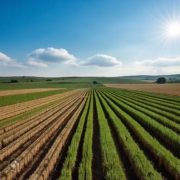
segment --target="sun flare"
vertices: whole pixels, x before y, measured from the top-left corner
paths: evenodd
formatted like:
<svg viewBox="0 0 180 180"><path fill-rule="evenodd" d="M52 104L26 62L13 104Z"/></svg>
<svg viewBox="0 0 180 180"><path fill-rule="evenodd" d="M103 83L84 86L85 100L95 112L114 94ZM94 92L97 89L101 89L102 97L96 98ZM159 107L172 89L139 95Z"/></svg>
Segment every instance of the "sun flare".
<svg viewBox="0 0 180 180"><path fill-rule="evenodd" d="M169 22L167 23L165 28L166 34L167 37L172 38L179 38L180 36L180 22L176 21L172 22Z"/></svg>
<svg viewBox="0 0 180 180"><path fill-rule="evenodd" d="M180 40L180 19L178 16L176 17L164 19L165 20L160 23L160 30L161 28L160 32L160 37L164 40L165 44L169 44L175 42L179 42Z"/></svg>

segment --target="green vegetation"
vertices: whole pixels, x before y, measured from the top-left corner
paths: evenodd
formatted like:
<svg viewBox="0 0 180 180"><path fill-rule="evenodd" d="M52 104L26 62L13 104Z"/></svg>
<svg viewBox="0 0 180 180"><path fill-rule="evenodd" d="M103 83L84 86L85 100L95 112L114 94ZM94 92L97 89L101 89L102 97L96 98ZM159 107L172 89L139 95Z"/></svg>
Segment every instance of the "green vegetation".
<svg viewBox="0 0 180 180"><path fill-rule="evenodd" d="M160 115L159 113L155 113L154 110L157 110L145 105L141 103L136 102L138 101L132 100L130 99L121 95L121 96L116 95L112 94L111 95L119 100L120 100L133 108L139 111L144 113L154 119L166 126L172 129L180 134L180 125L172 121L165 116ZM180 120L179 116L178 119ZM148 110L149 109L151 110Z"/></svg>
<svg viewBox="0 0 180 180"><path fill-rule="evenodd" d="M127 179L122 165L121 159L119 159L118 153L112 137L110 128L108 124L108 120L106 118L99 100L97 97L97 94L95 94L96 105L98 120L99 125L100 129L100 140L102 153L103 163L103 168L105 176L105 179L118 180L119 178L123 180Z"/></svg>
<svg viewBox="0 0 180 180"><path fill-rule="evenodd" d="M121 98L125 98L129 101L134 103L136 105L140 105L138 106L143 107L152 112L156 112L159 115L165 116L166 117L173 121L178 122L180 123L180 116L175 115L180 113L179 112L178 110L179 108L178 104L176 104L176 108L174 107L167 107L172 103L168 102L167 103L163 105L165 106L157 104L160 100L161 102L161 99L158 100L158 99L154 102L149 102L149 99L147 98L143 98L143 94L142 96L134 95L131 92L119 91L120 92L112 90L111 91L107 91L113 93L115 95L116 95ZM156 102L157 100L157 103Z"/></svg>
<svg viewBox="0 0 180 180"><path fill-rule="evenodd" d="M167 83L165 82L167 81L165 77L159 77L156 81L156 83L161 84Z"/></svg>
<svg viewBox="0 0 180 180"><path fill-rule="evenodd" d="M41 106L33 109L29 111L23 113L16 116L11 117L0 121L0 128L1 128L14 124L19 121L22 121L33 116L34 116L39 113L43 111L44 110L45 110L51 106L55 105L55 104L59 103L59 100L58 100L51 102L47 104Z"/></svg>
<svg viewBox="0 0 180 180"><path fill-rule="evenodd" d="M64 180L71 180L72 178L72 173L75 168L76 159L80 142L81 137L87 116L89 107L90 99L90 95L87 101L83 112L80 119L75 133L68 149L67 155L64 163L63 166L60 177L59 179Z"/></svg>
<svg viewBox="0 0 180 180"><path fill-rule="evenodd" d="M85 94L88 90L87 98L81 114L74 125L69 130L65 120L61 127L53 137L48 145L45 150L39 149L43 154L42 156L37 152L39 162L43 162L41 158L46 156L46 152L52 152L56 152L54 156L56 160L51 165L52 159L42 159L52 168L48 169L42 165L42 171L53 176L54 170L56 177L63 180L78 179L85 179L89 180L96 179L118 180L133 179L151 180L176 179L180 179L180 111L180 100L174 96L159 95L154 93L149 93L137 91L123 90L112 88L103 87L99 82L97 84L92 81L86 86L91 88L83 90ZM11 127L15 133L20 131L26 136L25 131L29 132L28 128L33 132L32 126L28 127L26 125L19 126L25 122L29 122L29 118L55 106L59 107L60 101L56 101L34 109L11 118L4 119L0 121L0 128L1 134L7 132L7 140L11 131ZM20 101L24 101L25 97L29 95L26 100L33 98L35 99L53 94L60 93L70 90L71 88L63 90L59 90L47 92L33 93L25 95L8 96L12 101L16 102L16 98ZM64 146L58 146L59 152L49 150L60 136L59 144L63 138ZM55 117L52 111L49 116L50 121L58 121L57 117L66 116L65 111L59 116L57 113ZM79 102L80 98L84 98L83 93L82 96L73 97ZM2 140L0 144L2 148L7 148ZM71 84L83 85L83 82L74 82ZM69 133L65 136L61 136L61 131ZM56 84L60 82L53 81L48 83ZM63 85L69 85L71 82L64 82ZM66 102L66 98L72 99L67 96L62 102ZM46 131L42 131L43 135L46 135ZM42 127L41 122L37 126ZM15 138L14 133L10 137ZM32 163L34 163L34 157L32 158ZM52 127L56 127L56 122ZM13 129L17 125L18 129ZM33 121L37 122L35 117ZM47 118L47 126L49 122ZM19 121L19 125L15 123ZM11 142L7 146L11 146ZM43 141L44 145L47 142ZM24 168L26 172L26 167L22 167Z"/></svg>
<svg viewBox="0 0 180 180"><path fill-rule="evenodd" d="M158 137L163 141L168 144L168 146L172 147L174 149L178 152L180 148L180 136L177 134L172 130L164 126L158 122L154 120L150 117L143 113L133 108L121 101L120 101L116 98L115 98L108 94L105 95L120 107L126 112L132 116L135 119L143 126L152 131L154 135Z"/></svg>
<svg viewBox="0 0 180 180"><path fill-rule="evenodd" d="M92 158L93 160L92 146L93 140L92 142L93 132L93 112L93 96L91 95L90 107L89 110L87 120L86 129L83 143L83 147L82 158L80 163L79 170L78 178L80 179L84 179L91 180L92 178Z"/></svg>
<svg viewBox="0 0 180 180"><path fill-rule="evenodd" d="M162 165L176 180L178 176L179 178L180 166L180 160L175 157L171 152L164 147L154 138L149 134L147 130L146 130L135 120L123 109L122 110L120 105L120 107L116 105L114 100L112 100L111 96L110 96L103 92L103 97L108 103L115 113L122 119L123 123L127 125L127 127L133 131L134 135L138 136L139 141L147 148L149 149L155 158L159 160L161 166ZM178 145L180 141L176 143L173 145ZM166 133L166 129L164 126L164 130ZM158 134L163 133L163 131L162 131ZM110 117L112 117L112 114L110 114ZM109 110L109 108L105 108L108 110ZM150 129L150 126L147 127ZM144 117L144 121L146 120ZM117 127L121 127L120 125ZM130 148L134 149L133 147ZM115 119L113 118L112 118L113 120ZM118 121L115 122L118 123ZM148 123L147 120L146 123ZM165 136L164 139L166 139Z"/></svg>
<svg viewBox="0 0 180 180"><path fill-rule="evenodd" d="M53 95L65 92L66 91L68 90L66 89L62 89L60 90L56 90L50 91L40 92L25 94L15 95L5 96L1 96L0 99L0 107L3 106L14 104L22 102L24 102L37 99L45 97L52 95Z"/></svg>
<svg viewBox="0 0 180 180"><path fill-rule="evenodd" d="M121 121L123 119L119 119L107 103L103 97L99 94L101 100L104 107L104 108L108 114L108 117L111 121L117 133L118 137L119 140L122 145L122 146L125 151L127 156L130 161L132 167L134 167L135 171L136 174L139 179L151 179L158 180L162 179L161 175L157 172L154 169L151 163L145 156L138 146L133 140L131 136L128 131L124 125ZM121 113L122 113L124 119L128 120L129 117L123 111L118 111ZM108 100L109 103L111 104L112 103Z"/></svg>
<svg viewBox="0 0 180 180"><path fill-rule="evenodd" d="M112 83L143 83L143 81L132 79L117 77L68 77L54 78L34 77L28 77L25 76L21 77L0 77L0 90L12 89L16 89L35 88L45 88L49 87L54 88L70 88L74 89L75 88L101 86L103 85L101 84ZM18 82L19 83L11 83L11 81L12 79ZM93 83L96 82L98 83Z"/></svg>

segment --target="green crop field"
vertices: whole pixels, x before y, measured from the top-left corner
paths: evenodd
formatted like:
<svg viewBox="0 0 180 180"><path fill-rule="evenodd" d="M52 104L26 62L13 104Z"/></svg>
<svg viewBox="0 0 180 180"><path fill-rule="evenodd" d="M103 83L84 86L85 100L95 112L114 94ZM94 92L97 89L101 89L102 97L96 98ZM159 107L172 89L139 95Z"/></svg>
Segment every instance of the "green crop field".
<svg viewBox="0 0 180 180"><path fill-rule="evenodd" d="M178 96L162 95L152 93L120 89L92 85L88 88L61 90L49 92L35 93L34 99L45 97L48 93L48 98L53 97L54 93L59 97L49 102L38 106L23 112L23 107L15 106L14 110L8 109L7 105L5 109L1 110L2 116L8 115L8 118L0 119L0 145L1 151L0 158L1 162L0 171L0 178L3 179L57 179L61 180L74 179L107 179L111 180L128 179L132 180L137 179L149 180L172 179L180 180L180 100ZM22 103L23 95L17 95L16 97ZM31 99L32 94L26 97L26 103ZM11 95L6 97L11 99ZM4 108L3 103L1 108Z"/></svg>
<svg viewBox="0 0 180 180"><path fill-rule="evenodd" d="M40 88L68 88L72 89L76 88L91 87L95 85L94 83L93 84L94 80L97 84L96 85L101 86L104 84L109 83L121 83L125 84L130 83L145 83L145 82L141 80L131 79L123 77L124 78L116 77L74 77L54 78L48 78L28 77L0 77L0 90L6 90L21 89ZM12 83L11 80L15 80L17 81L16 83Z"/></svg>

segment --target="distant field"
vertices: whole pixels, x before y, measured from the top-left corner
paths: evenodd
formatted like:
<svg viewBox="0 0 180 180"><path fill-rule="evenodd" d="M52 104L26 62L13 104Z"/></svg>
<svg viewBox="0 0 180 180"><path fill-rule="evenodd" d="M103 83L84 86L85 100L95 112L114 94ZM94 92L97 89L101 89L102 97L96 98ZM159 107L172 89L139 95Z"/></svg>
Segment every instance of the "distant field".
<svg viewBox="0 0 180 180"><path fill-rule="evenodd" d="M36 89L27 89L13 90L4 90L0 91L0 96L7 96L11 95L26 94L38 92L43 92L48 91L59 90L60 88L34 88ZM62 89L63 89L65 88L61 88Z"/></svg>
<svg viewBox="0 0 180 180"><path fill-rule="evenodd" d="M176 95L180 96L180 84L178 83L176 84L105 84L105 86L110 87L124 89L134 90L150 92L166 94L172 95Z"/></svg>
<svg viewBox="0 0 180 180"><path fill-rule="evenodd" d="M74 89L79 88L90 87L93 85L89 83L78 83L62 82L44 82L40 81L42 82L27 82L11 83L0 83L0 90L11 90L26 89L43 88L65 88Z"/></svg>
<svg viewBox="0 0 180 180"><path fill-rule="evenodd" d="M28 77L24 77L26 78L20 77L8 77L4 78L0 77L0 90L8 90L23 89L42 88L69 88L73 89L77 88L94 87L95 85L98 86L102 86L102 84L115 83L113 84L120 83L130 83L128 84L135 83L133 84L139 83L143 83L143 81L139 80L123 78L115 77L75 77L55 78L46 78ZM16 83L11 83L12 78L13 79L19 81ZM96 84L93 83L96 82Z"/></svg>

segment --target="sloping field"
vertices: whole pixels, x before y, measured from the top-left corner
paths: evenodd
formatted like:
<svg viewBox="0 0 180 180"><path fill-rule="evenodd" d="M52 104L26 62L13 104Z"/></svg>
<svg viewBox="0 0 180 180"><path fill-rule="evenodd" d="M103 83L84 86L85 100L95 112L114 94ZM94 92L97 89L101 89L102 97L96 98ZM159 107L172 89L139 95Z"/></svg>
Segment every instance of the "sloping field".
<svg viewBox="0 0 180 180"><path fill-rule="evenodd" d="M166 94L172 95L176 95L180 96L180 84L178 83L176 84L105 84L105 86L110 87L124 89L134 90L150 92Z"/></svg>
<svg viewBox="0 0 180 180"><path fill-rule="evenodd" d="M37 88L35 89L27 89L13 90L6 90L0 91L0 96L7 96L11 95L26 94L38 92L53 91L54 90L65 89L63 88Z"/></svg>
<svg viewBox="0 0 180 180"><path fill-rule="evenodd" d="M90 179L131 180L158 180L171 179L180 180L180 100L173 96L166 96L158 95L142 92L137 92L112 88L97 88L95 89L81 89L61 99L53 106L39 114L0 129L0 147L0 179L4 180L11 179L28 179L33 180L58 179L62 180L73 179Z"/></svg>

